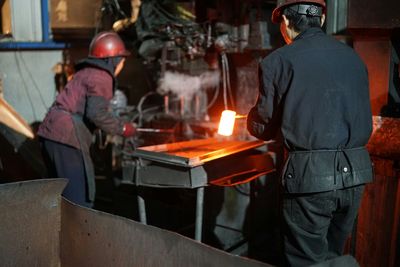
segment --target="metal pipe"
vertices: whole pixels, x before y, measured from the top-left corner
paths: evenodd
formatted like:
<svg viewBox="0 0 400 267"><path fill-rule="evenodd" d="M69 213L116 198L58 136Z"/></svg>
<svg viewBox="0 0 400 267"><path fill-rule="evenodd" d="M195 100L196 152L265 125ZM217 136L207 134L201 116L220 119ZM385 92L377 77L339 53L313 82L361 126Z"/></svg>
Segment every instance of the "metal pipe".
<svg viewBox="0 0 400 267"><path fill-rule="evenodd" d="M137 198L139 210L139 214L140 222L144 224L147 224L146 210L145 206L145 202L143 198L138 193Z"/></svg>
<svg viewBox="0 0 400 267"><path fill-rule="evenodd" d="M185 102L184 98L182 95L180 98L180 114L182 119L184 115L185 106L184 108Z"/></svg>
<svg viewBox="0 0 400 267"><path fill-rule="evenodd" d="M0 49L22 50L37 49L61 49L66 48L69 46L67 44L63 43L58 43L51 41L47 41L49 42L1 42L0 45Z"/></svg>
<svg viewBox="0 0 400 267"><path fill-rule="evenodd" d="M195 230L195 240L201 242L202 236L202 232L203 214L204 194L204 187L200 187L197 189L196 204L196 211Z"/></svg>
<svg viewBox="0 0 400 267"><path fill-rule="evenodd" d="M137 128L136 131L140 132L157 133L173 133L173 129L161 129L145 128Z"/></svg>
<svg viewBox="0 0 400 267"><path fill-rule="evenodd" d="M145 201L143 197L141 195L140 188L137 188L137 197L139 213L139 218L141 223L146 224L147 224L147 219L146 212ZM134 180L135 178L135 184L137 184L137 180L139 177L139 170L141 166L141 162L140 160L136 160L135 175Z"/></svg>
<svg viewBox="0 0 400 267"><path fill-rule="evenodd" d="M49 42L51 41L50 36L49 14L49 11L48 0L42 0L41 3L41 9L42 27L42 41L45 42Z"/></svg>
<svg viewBox="0 0 400 267"><path fill-rule="evenodd" d="M199 120L200 118L200 97L198 93L196 94L195 95L195 119Z"/></svg>
<svg viewBox="0 0 400 267"><path fill-rule="evenodd" d="M169 97L170 96L166 95L164 97L164 103L165 111L164 109L165 113L165 114L169 114Z"/></svg>

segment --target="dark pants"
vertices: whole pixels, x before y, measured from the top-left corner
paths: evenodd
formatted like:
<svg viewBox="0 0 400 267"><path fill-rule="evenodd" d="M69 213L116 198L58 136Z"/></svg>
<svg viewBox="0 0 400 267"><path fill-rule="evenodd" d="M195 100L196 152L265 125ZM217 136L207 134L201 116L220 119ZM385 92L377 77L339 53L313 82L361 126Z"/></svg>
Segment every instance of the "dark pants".
<svg viewBox="0 0 400 267"><path fill-rule="evenodd" d="M334 258L342 255L345 243L351 231L358 212L363 192L364 185L338 190L320 193L304 194L286 194L283 201L284 235L284 253L286 266L307 266Z"/></svg>
<svg viewBox="0 0 400 267"><path fill-rule="evenodd" d="M68 178L68 183L62 194L67 199L77 204L88 207L92 207L93 203L87 200L87 187L85 169L83 157L81 151L73 147L46 139L41 139L42 151L46 166L48 170L48 174L49 178Z"/></svg>

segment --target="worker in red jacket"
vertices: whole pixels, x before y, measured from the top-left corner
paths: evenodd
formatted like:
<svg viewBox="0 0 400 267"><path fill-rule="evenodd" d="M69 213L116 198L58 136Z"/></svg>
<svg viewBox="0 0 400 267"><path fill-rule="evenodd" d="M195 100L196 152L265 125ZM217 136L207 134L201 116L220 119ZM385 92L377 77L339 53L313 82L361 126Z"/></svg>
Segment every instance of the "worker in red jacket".
<svg viewBox="0 0 400 267"><path fill-rule="evenodd" d="M68 82L64 90L60 92L39 128L38 135L41 141L44 159L48 169L49 176L53 178L67 178L69 181L62 195L75 203L92 208L95 195L95 179L94 168L90 157L89 148L91 143L93 130L98 128L110 134L128 137L135 135L135 128L133 124L127 123L116 117L110 112L109 103L112 98L117 76L124 67L125 58L130 54L126 49L124 44L116 32L101 32L94 37L90 45L88 57L77 64L75 73L72 80Z"/></svg>

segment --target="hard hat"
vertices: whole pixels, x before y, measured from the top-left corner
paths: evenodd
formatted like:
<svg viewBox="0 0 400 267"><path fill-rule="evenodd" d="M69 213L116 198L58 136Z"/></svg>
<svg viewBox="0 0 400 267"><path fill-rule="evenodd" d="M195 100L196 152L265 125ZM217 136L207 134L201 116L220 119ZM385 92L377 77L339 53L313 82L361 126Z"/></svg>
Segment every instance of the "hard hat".
<svg viewBox="0 0 400 267"><path fill-rule="evenodd" d="M277 7L273 10L272 17L271 19L273 23L279 23L281 19L282 12L284 8L290 5L297 4L315 4L321 6L323 9L323 13L325 12L326 6L325 0L278 0L277 3Z"/></svg>
<svg viewBox="0 0 400 267"><path fill-rule="evenodd" d="M117 33L110 31L104 31L106 32L101 32L96 35L92 40L89 49L89 57L94 58L101 58L114 57L123 56L125 57L130 55L130 51L126 50L124 43Z"/></svg>

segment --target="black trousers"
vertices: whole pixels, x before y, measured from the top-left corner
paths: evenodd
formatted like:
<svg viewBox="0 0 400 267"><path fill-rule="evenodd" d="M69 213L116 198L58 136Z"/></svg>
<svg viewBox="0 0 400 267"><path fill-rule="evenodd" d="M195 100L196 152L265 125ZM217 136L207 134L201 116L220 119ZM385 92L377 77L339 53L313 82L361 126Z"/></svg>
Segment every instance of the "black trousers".
<svg viewBox="0 0 400 267"><path fill-rule="evenodd" d="M87 198L87 188L85 168L82 152L76 148L46 139L41 139L42 152L48 172L49 178L67 178L68 182L62 194L67 199L77 204L88 207L92 207L94 205Z"/></svg>
<svg viewBox="0 0 400 267"><path fill-rule="evenodd" d="M351 231L358 212L364 188L364 184L358 186L326 192L306 194L285 194L283 201L284 237L284 246L285 266L308 266L334 258L342 255L345 243Z"/></svg>

